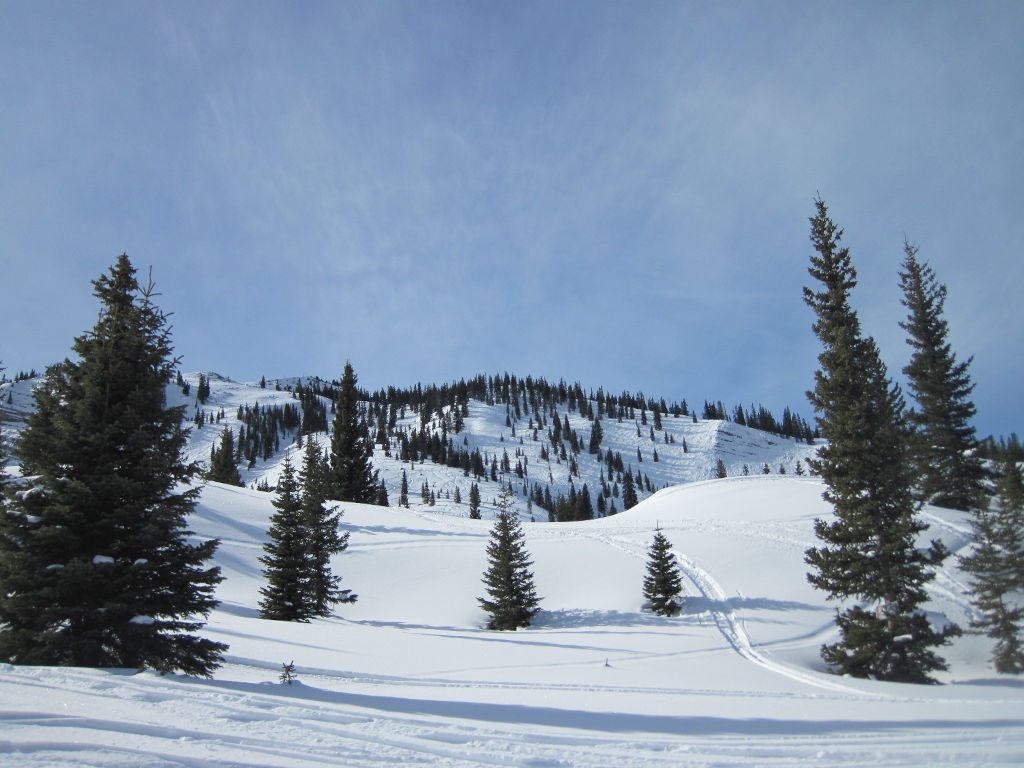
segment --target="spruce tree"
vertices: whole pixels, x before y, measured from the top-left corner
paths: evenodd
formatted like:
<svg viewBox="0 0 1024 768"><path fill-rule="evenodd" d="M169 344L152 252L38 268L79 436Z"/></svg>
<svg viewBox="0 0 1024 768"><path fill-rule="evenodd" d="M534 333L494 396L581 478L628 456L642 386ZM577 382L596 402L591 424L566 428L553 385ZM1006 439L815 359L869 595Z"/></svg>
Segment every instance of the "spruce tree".
<svg viewBox="0 0 1024 768"><path fill-rule="evenodd" d="M471 483L469 498L469 517L472 519L481 519L481 512L480 508L481 502L479 487L476 483Z"/></svg>
<svg viewBox="0 0 1024 768"><path fill-rule="evenodd" d="M316 441L311 438L306 442L299 478L302 488L301 498L302 522L306 535L306 549L309 559L308 577L311 597L311 614L317 616L329 616L333 604L355 602L357 596L347 589L340 589L341 577L332 573L331 558L348 548L349 532L340 533L339 528L342 512L335 507L327 507L327 501L330 467Z"/></svg>
<svg viewBox="0 0 1024 768"><path fill-rule="evenodd" d="M904 242L905 257L900 274L900 283L903 294L902 302L909 312L907 320L899 324L908 334L907 342L913 350L910 362L903 370L918 408L909 412L908 418L915 431L912 447L919 481L921 498L940 506L966 511L974 509L982 502L984 469L976 453L978 444L971 421L976 412L970 397L973 387L968 371L971 359L958 363L948 341L948 325L943 316L947 287L938 282L932 267L917 260L917 247Z"/></svg>
<svg viewBox="0 0 1024 768"><path fill-rule="evenodd" d="M675 615L680 609L678 598L682 589L681 577L675 557L671 550L671 544L660 530L656 530L652 543L648 551L647 572L643 580L643 595L647 600L652 611L665 616Z"/></svg>
<svg viewBox="0 0 1024 768"><path fill-rule="evenodd" d="M331 488L334 498L343 501L372 504L376 500L377 488L377 474L371 468L372 448L359 421L357 379L351 364L346 362L337 400L331 440Z"/></svg>
<svg viewBox="0 0 1024 768"><path fill-rule="evenodd" d="M722 479L727 478L728 474L726 466L723 460L719 458L716 463L716 467L715 471L717 479Z"/></svg>
<svg viewBox="0 0 1024 768"><path fill-rule="evenodd" d="M813 466L828 485L823 497L834 507L835 520L815 520L815 532L822 545L808 550L805 559L813 569L807 579L831 599L857 598L861 603L836 614L841 642L823 647L821 656L840 674L903 682L930 682L929 672L947 668L942 659L930 650L958 632L954 626L937 633L919 607L927 598L925 585L935 576L930 569L940 564L947 554L940 542L933 541L927 550L918 550L914 541L928 526L916 519L902 398L897 387L891 387L873 339L861 337L858 317L848 301L857 280L848 249L840 245L842 233L829 217L824 201L817 199L817 215L811 219L811 240L817 254L811 257L810 275L821 284L821 290L804 289L804 299L817 315L813 328L823 346L813 392L808 392L825 444Z"/></svg>
<svg viewBox="0 0 1024 768"><path fill-rule="evenodd" d="M166 316L154 305L154 285L140 286L128 257L122 254L109 272L92 283L101 308L94 328L74 341L75 359L52 366L35 392L36 411L28 417L18 448L23 474L0 520L0 660L18 664L144 668L208 676L218 665L227 646L193 635L216 604L214 588L222 579L218 568L207 565L219 543L215 540L192 543L187 523L201 488L190 485L199 468L182 458L187 436L182 424L183 408L167 408L164 387L173 380L175 365Z"/></svg>
<svg viewBox="0 0 1024 768"><path fill-rule="evenodd" d="M230 428L225 428L222 433L220 444L213 452L210 466L207 476L207 480L237 486L243 485L236 463L235 448L233 433Z"/></svg>
<svg viewBox="0 0 1024 768"><path fill-rule="evenodd" d="M638 498L633 477L631 470L626 472L622 493L623 509L628 510L635 506L638 502Z"/></svg>
<svg viewBox="0 0 1024 768"><path fill-rule="evenodd" d="M401 481L399 501L399 506L409 508L408 481L406 471L403 469Z"/></svg>
<svg viewBox="0 0 1024 768"><path fill-rule="evenodd" d="M289 460L286 456L281 476L277 485L277 495L272 503L276 511L271 517L267 543L264 544L264 555L260 557L267 584L259 590L263 598L260 602L261 618L286 621L307 621L314 613L311 578L313 567L309 544L311 536L305 522L297 478Z"/></svg>
<svg viewBox="0 0 1024 768"><path fill-rule="evenodd" d="M483 578L488 596L477 600L490 617L487 628L497 630L515 630L529 625L538 608L539 601L533 582L533 575L529 569L532 563L525 549L523 532L516 516L507 509L503 509L497 514L487 549L489 564Z"/></svg>
<svg viewBox="0 0 1024 768"><path fill-rule="evenodd" d="M1024 587L1024 483L1016 463L1011 460L1005 463L997 482L995 506L976 510L972 522L974 547L970 555L960 558L960 567L970 575L971 601L982 616L971 623L972 629L997 641L992 656L996 672L1018 674L1024 671L1024 642L1021 635L1024 622L1024 606L1020 597Z"/></svg>
<svg viewBox="0 0 1024 768"><path fill-rule="evenodd" d="M595 416L590 436L588 449L590 454L600 454L600 447L603 437L603 431L599 416Z"/></svg>

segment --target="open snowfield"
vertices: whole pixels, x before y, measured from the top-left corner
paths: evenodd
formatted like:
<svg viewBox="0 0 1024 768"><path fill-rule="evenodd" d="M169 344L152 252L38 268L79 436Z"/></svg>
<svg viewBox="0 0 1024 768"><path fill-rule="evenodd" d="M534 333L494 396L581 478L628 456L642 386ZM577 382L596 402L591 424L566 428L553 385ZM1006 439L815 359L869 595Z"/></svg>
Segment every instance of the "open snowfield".
<svg viewBox="0 0 1024 768"><path fill-rule="evenodd" d="M822 672L817 648L832 637L832 608L806 583L802 552L813 541L812 520L829 513L816 479L759 476L689 484L664 490L627 513L581 524L524 523L543 609L532 628L514 633L487 632L478 606L490 521L471 521L440 508L397 509L345 504L344 526L351 532L351 547L333 562L360 600L329 619L298 625L258 619L261 548L272 507L270 494L212 484L206 488L192 525L198 535L223 539L217 559L226 577L205 634L230 644L227 663L212 680L66 668L0 667L0 766L376 766L389 764L563 766L824 765L1018 765L1024 763L1024 682L991 672L987 640L963 637L943 651L951 666L939 686L910 686L840 678ZM640 588L647 544L657 524L672 542L685 572L686 611L667 620L642 611ZM960 576L951 559L933 586L932 617L966 623L969 615ZM966 522L960 514L927 507L931 531L955 551L965 544ZM281 664L294 659L300 680L291 686L277 682Z"/></svg>

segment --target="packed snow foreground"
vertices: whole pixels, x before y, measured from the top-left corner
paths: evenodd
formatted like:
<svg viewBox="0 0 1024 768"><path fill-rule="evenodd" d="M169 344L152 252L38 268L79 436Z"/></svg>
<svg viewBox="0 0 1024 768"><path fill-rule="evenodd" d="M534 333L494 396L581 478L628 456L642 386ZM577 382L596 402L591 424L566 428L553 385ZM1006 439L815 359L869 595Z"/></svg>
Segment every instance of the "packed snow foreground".
<svg viewBox="0 0 1024 768"><path fill-rule="evenodd" d="M413 510L345 504L343 526L351 532L350 548L333 565L360 598L330 618L295 624L258 618L262 547L272 510L270 494L210 483L191 523L198 536L222 539L216 559L226 578L217 588L221 603L202 634L230 645L226 663L211 680L118 670L2 666L0 670L0 765L178 766L467 765L987 765L1024 763L1024 684L990 670L988 640L962 637L943 652L951 667L938 686L904 685L837 677L823 670L818 647L834 637L833 608L807 583L804 550L813 543L812 521L831 513L816 479L761 475L689 484L662 491L626 513L582 523L524 523L542 609L529 630L489 632L478 604L491 520L477 521L425 507ZM641 610L646 549L657 526L672 543L684 576L685 605L681 615L667 619ZM933 622L969 622L961 575L951 563L937 577L929 606ZM967 521L962 514L929 507L923 511L933 534L957 553L967 544ZM294 661L297 681L280 683L282 665Z"/></svg>

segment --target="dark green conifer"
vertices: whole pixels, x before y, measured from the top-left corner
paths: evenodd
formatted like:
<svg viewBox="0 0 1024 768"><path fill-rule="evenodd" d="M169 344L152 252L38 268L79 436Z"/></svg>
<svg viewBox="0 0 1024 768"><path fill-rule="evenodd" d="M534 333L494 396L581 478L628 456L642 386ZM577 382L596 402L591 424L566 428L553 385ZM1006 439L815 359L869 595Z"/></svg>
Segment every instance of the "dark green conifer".
<svg viewBox="0 0 1024 768"><path fill-rule="evenodd" d="M931 266L917 260L917 247L904 242L905 257L900 274L903 304L909 311L907 320L899 324L908 334L907 342L913 350L910 362L903 370L918 407L908 413L908 419L915 431L912 447L916 472L919 478L921 498L937 505L965 511L975 509L982 503L984 470L976 451L978 444L971 421L975 414L975 407L970 398L973 387L968 371L971 359L958 363L948 340L948 325L943 316L947 287L939 283Z"/></svg>
<svg viewBox="0 0 1024 768"><path fill-rule="evenodd" d="M327 505L327 495L330 478L330 466L315 440L310 438L306 443L299 479L302 486L301 502L302 508L302 523L306 531L306 547L309 560L309 579L311 599L311 615L330 616L333 604L355 602L357 596L347 589L340 589L341 577L332 572L331 558L348 548L349 532L339 532L340 521L343 513L336 507Z"/></svg>
<svg viewBox="0 0 1024 768"><path fill-rule="evenodd" d="M469 497L469 517L472 519L481 519L481 512L480 508L481 502L479 487L476 483L471 483Z"/></svg>
<svg viewBox="0 0 1024 768"><path fill-rule="evenodd" d="M172 380L175 367L166 316L153 304L154 286L140 287L128 256L122 255L110 271L92 283L102 308L94 328L74 341L75 359L52 366L35 392L36 410L28 418L18 446L23 475L0 520L0 660L18 664L144 668L208 676L219 664L226 646L193 635L216 604L214 588L221 580L219 569L207 565L219 542L192 543L187 521L201 489L189 486L199 467L182 459L187 436L182 426L183 408L167 408L164 387Z"/></svg>
<svg viewBox="0 0 1024 768"><path fill-rule="evenodd" d="M210 466L207 476L207 480L238 486L243 485L236 461L236 452L232 430L226 427L222 432L220 444L212 453Z"/></svg>
<svg viewBox="0 0 1024 768"><path fill-rule="evenodd" d="M680 572L670 543L660 530L656 530L652 543L648 551L647 572L643 580L643 595L647 600L652 611L661 615L672 616L679 612L680 606L678 598L682 589Z"/></svg>
<svg viewBox="0 0 1024 768"><path fill-rule="evenodd" d="M199 380L197 390L197 399L201 404L205 404L211 393L209 379L208 377L201 373L199 376Z"/></svg>
<svg viewBox="0 0 1024 768"><path fill-rule="evenodd" d="M622 492L623 509L627 511L638 504L638 499L633 476L631 471L627 471L624 480Z"/></svg>
<svg viewBox="0 0 1024 768"><path fill-rule="evenodd" d="M487 549L489 565L482 580L486 586L487 597L477 599L481 606L490 616L488 628L496 630L515 630L521 627L527 627L538 610L539 600L536 593L530 568L532 564L524 545L524 536L518 520L511 511L503 510L497 514Z"/></svg>
<svg viewBox="0 0 1024 768"><path fill-rule="evenodd" d="M716 478L721 479L726 478L728 475L725 463L720 457L716 463Z"/></svg>
<svg viewBox="0 0 1024 768"><path fill-rule="evenodd" d="M377 474L371 468L370 458L372 450L359 420L357 378L351 364L346 362L336 405L331 442L331 486L333 497L339 500L370 504L375 501L377 490Z"/></svg>
<svg viewBox="0 0 1024 768"><path fill-rule="evenodd" d="M399 506L409 509L409 492L407 475L405 470L403 468L401 481L399 502Z"/></svg>
<svg viewBox="0 0 1024 768"><path fill-rule="evenodd" d="M276 511L271 517L268 535L269 541L264 544L264 554L259 561L265 566L263 573L267 583L261 590L260 613L262 618L286 621L307 621L314 613L311 577L313 566L310 546L311 532L307 526L295 473L287 456L277 487L277 494L272 503Z"/></svg>
<svg viewBox="0 0 1024 768"><path fill-rule="evenodd" d="M814 466L828 485L824 497L834 508L835 520L816 520L815 532L822 545L808 550L805 559L813 569L807 579L831 599L855 598L861 603L837 614L841 642L822 647L822 657L840 674L903 682L931 682L930 672L947 668L943 660L931 650L959 631L954 626L936 632L919 607L928 598L924 587L935 576L930 569L941 563L947 553L939 541L919 551L915 540L928 526L916 519L902 398L897 387L891 387L873 339L861 337L859 321L848 300L857 277L847 248L840 246L842 233L830 219L824 202L817 199L817 215L811 219L811 239L817 254L811 257L810 275L821 284L821 290L804 289L805 302L817 313L813 328L823 346L813 391L807 394L815 409L822 434L829 442L821 448Z"/></svg>
<svg viewBox="0 0 1024 768"><path fill-rule="evenodd" d="M588 449L590 454L600 454L600 447L603 437L603 431L599 416L595 416L593 423L589 441L589 445Z"/></svg>
<svg viewBox="0 0 1024 768"><path fill-rule="evenodd" d="M971 554L960 559L961 568L970 575L971 600L981 616L970 624L973 629L997 641L992 656L996 672L1012 674L1024 673L1024 644L1021 633L1024 622L1024 609L1020 597L1024 587L1024 483L1016 463L1011 460L1006 462L998 479L995 506L976 509L972 522L974 545Z"/></svg>

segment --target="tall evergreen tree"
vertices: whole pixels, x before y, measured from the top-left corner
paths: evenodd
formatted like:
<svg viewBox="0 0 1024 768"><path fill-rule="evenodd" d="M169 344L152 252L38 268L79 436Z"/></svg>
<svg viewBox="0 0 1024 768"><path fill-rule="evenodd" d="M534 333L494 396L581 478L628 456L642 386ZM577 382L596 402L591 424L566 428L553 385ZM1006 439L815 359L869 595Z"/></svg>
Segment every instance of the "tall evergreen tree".
<svg viewBox="0 0 1024 768"><path fill-rule="evenodd" d="M398 505L409 509L408 482L406 471L403 469L401 480L399 503Z"/></svg>
<svg viewBox="0 0 1024 768"><path fill-rule="evenodd" d="M35 392L36 411L29 416L18 447L23 477L0 520L0 660L21 664L149 668L208 676L218 665L227 646L193 635L216 604L214 589L221 579L219 569L206 565L218 546L216 539L194 544L186 524L201 489L189 485L199 467L184 460L183 408L167 408L164 388L173 378L175 364L166 317L153 303L154 285L140 286L128 257L123 254L112 269L92 283L102 308L94 328L74 341L76 356L50 368Z"/></svg>
<svg viewBox="0 0 1024 768"><path fill-rule="evenodd" d="M311 535L306 524L296 476L289 459L286 456L281 476L277 485L277 495L272 503L276 510L271 518L267 541L264 545L264 555L260 557L267 584L259 590L263 598L260 602L260 613L262 618L285 621L307 621L314 613L311 577L313 566L309 543Z"/></svg>
<svg viewBox="0 0 1024 768"><path fill-rule="evenodd" d="M1024 672L1024 641L1022 635L1024 608L1020 596L1024 589L1024 483L1016 463L1011 460L1006 462L997 481L996 505L991 508L978 508L972 521L974 544L972 553L960 559L960 565L971 577L971 600L982 616L971 624L972 628L996 641L993 656L994 667L1000 673L1019 674Z"/></svg>
<svg viewBox="0 0 1024 768"><path fill-rule="evenodd" d="M224 428L219 445L212 453L210 466L207 476L207 480L238 486L243 485L236 463L236 452L233 434L231 428Z"/></svg>
<svg viewBox="0 0 1024 768"><path fill-rule="evenodd" d="M199 380L197 388L197 398L200 403L205 404L211 393L209 381L208 377L201 373L199 376Z"/></svg>
<svg viewBox="0 0 1024 768"><path fill-rule="evenodd" d="M905 257L900 274L900 283L903 294L902 302L909 312L907 320L899 324L908 334L907 342L913 350L910 362L903 370L918 408L909 412L908 418L915 431L913 450L922 498L941 506L966 511L974 509L982 502L984 470L976 451L978 444L971 421L976 411L970 397L973 387L968 371L971 359L958 363L948 340L948 325L943 315L947 288L938 282L932 267L917 260L917 247L904 242Z"/></svg>
<svg viewBox="0 0 1024 768"><path fill-rule="evenodd" d="M359 420L357 378L350 363L346 362L337 400L331 440L331 463L332 471L331 484L333 497L341 501L373 504L377 493L377 473L371 469L372 446L366 438L364 429Z"/></svg>
<svg viewBox="0 0 1024 768"><path fill-rule="evenodd" d="M599 415L594 418L590 436L588 449L590 454L600 454L600 447L603 437L603 431Z"/></svg>
<svg viewBox="0 0 1024 768"><path fill-rule="evenodd" d="M498 630L515 630L529 625L538 608L539 600L536 593L530 568L532 563L525 548L523 532L516 516L507 509L503 509L497 514L487 549L489 565L482 580L486 586L487 597L477 599L481 606L490 616L488 628Z"/></svg>
<svg viewBox="0 0 1024 768"><path fill-rule="evenodd" d="M622 493L623 509L626 510L630 509L638 504L638 499L633 476L631 470L627 470L624 480Z"/></svg>
<svg viewBox="0 0 1024 768"><path fill-rule="evenodd" d="M680 571L674 555L671 549L672 545L660 530L656 530L652 543L648 551L647 572L643 580L643 596L647 599L652 611L661 615L672 616L679 612L680 606L678 599L682 589Z"/></svg>
<svg viewBox="0 0 1024 768"><path fill-rule="evenodd" d="M481 501L479 487L476 483L471 483L469 497L469 517L472 519L481 519L481 508L480 510Z"/></svg>
<svg viewBox="0 0 1024 768"><path fill-rule="evenodd" d="M357 598L349 589L340 589L341 577L333 573L330 558L347 550L350 533L338 531L343 512L334 507L327 506L330 477L330 466L315 440L311 438L306 443L299 480L302 485L301 501L303 524L307 534L306 547L309 558L309 578L312 603L312 614L318 616L329 616L333 604L355 602Z"/></svg>
<svg viewBox="0 0 1024 768"><path fill-rule="evenodd" d="M857 278L848 249L840 245L842 233L829 217L824 201L817 199L817 215L811 219L811 240L817 254L811 257L810 275L821 284L821 290L804 289L804 299L817 315L813 328L823 346L813 392L807 394L815 409L820 430L829 443L820 449L814 467L828 485L823 497L834 507L835 520L815 520L815 532L822 545L808 550L805 559L813 569L807 579L831 599L856 598L862 602L836 615L842 641L822 647L822 657L840 674L904 682L930 682L929 673L947 666L930 648L946 643L958 629L934 630L919 607L926 599L925 585L935 576L930 569L940 564L947 554L940 542L933 541L927 550L918 550L914 540L928 527L916 518L902 398L897 387L891 387L873 339L861 337L859 321L848 300Z"/></svg>

